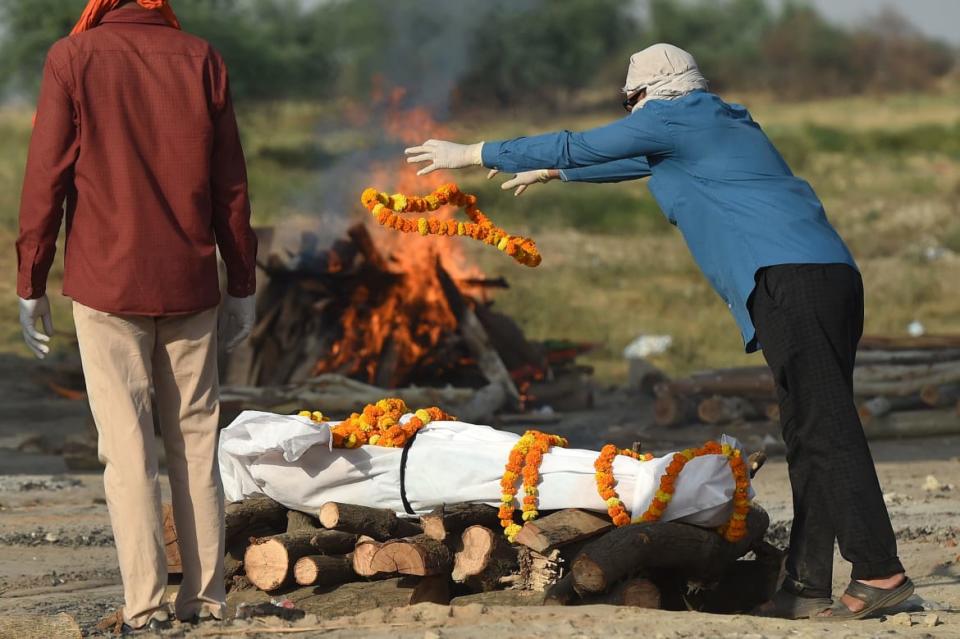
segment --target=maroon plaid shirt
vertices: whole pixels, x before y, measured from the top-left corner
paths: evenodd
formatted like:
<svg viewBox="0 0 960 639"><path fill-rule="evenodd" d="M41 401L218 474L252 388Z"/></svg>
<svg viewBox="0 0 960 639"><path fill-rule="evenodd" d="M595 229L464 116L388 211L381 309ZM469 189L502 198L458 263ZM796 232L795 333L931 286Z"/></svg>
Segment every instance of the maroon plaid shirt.
<svg viewBox="0 0 960 639"><path fill-rule="evenodd" d="M219 303L217 246L226 264L228 293L240 297L254 294L256 239L252 231L245 165L223 60L207 42L168 26L160 14L133 4L108 12L98 28L56 42L47 56L22 193L18 242L18 295L27 299L43 296L64 209L66 213L64 294L93 309L119 314L158 315L198 312Z"/></svg>

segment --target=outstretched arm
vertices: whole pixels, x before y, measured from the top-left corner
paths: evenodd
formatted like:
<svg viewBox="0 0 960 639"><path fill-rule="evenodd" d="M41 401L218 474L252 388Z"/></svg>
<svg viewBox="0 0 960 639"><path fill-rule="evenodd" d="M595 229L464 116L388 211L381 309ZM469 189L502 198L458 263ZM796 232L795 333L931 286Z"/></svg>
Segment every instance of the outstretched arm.
<svg viewBox="0 0 960 639"><path fill-rule="evenodd" d="M537 183L544 183L558 179L567 182L613 183L643 178L651 174L649 164L645 157L628 158L611 162L570 169L559 170L555 169L540 169L521 172L500 186L504 190L515 188L514 196L519 196L530 186ZM487 178L491 178L499 172L493 168Z"/></svg>
<svg viewBox="0 0 960 639"><path fill-rule="evenodd" d="M641 109L628 116L610 124L583 132L563 131L502 141L462 145L439 140L429 140L420 146L407 149L408 162L430 162L419 174L426 174L438 168L454 169L481 165L502 171L516 173L541 169L568 169L612 162L620 160L668 153L671 147L669 131L658 113L650 109Z"/></svg>
<svg viewBox="0 0 960 639"><path fill-rule="evenodd" d="M650 165L646 157L640 157L620 159L610 162L568 169L559 170L559 178L564 181L575 182L608 183L613 183L643 178L651 175Z"/></svg>
<svg viewBox="0 0 960 639"><path fill-rule="evenodd" d="M545 168L568 169L610 163L621 160L666 153L670 148L670 136L665 124L654 111L640 110L631 115L610 124L580 133L564 131L497 142L488 142L483 145L482 158L485 166L503 171L518 172Z"/></svg>

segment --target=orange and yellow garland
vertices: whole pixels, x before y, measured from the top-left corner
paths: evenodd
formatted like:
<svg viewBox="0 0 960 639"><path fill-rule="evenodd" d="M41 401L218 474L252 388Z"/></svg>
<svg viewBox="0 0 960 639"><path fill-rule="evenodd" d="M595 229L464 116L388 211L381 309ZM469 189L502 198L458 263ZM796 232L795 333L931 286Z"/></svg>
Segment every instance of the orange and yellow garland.
<svg viewBox="0 0 960 639"><path fill-rule="evenodd" d="M515 506L514 501L518 491L517 479L521 477L524 494L522 502L522 521L532 521L538 517L538 486L540 479L539 471L543 458L552 446L566 447L568 443L566 439L560 436L547 434L534 430L528 430L520 438L511 450L501 481L502 492L499 516L505 535L511 543L523 527L514 521Z"/></svg>
<svg viewBox="0 0 960 639"><path fill-rule="evenodd" d="M445 184L427 196L410 196L402 194L389 195L371 187L364 190L361 196L361 202L384 227L407 233L417 232L423 236L430 235L467 236L496 247L523 265L537 267L542 259L532 238L512 235L496 225L477 208L477 196L462 192L456 184ZM459 222L455 220L442 220L432 217L406 218L401 213L417 213L432 212L447 204L464 208L471 222Z"/></svg>
<svg viewBox="0 0 960 639"><path fill-rule="evenodd" d="M686 450L675 453L660 480L658 489L648 509L633 522L652 522L660 519L672 499L676 489L676 480L688 462L694 458L706 455L724 455L728 460L735 483L733 513L730 520L720 531L727 541L734 542L746 536L746 518L750 507L749 492L749 474L740 450L711 440L700 448ZM630 519L614 489L615 482L612 470L613 459L620 453L639 459L633 451L617 451L616 446L606 445L595 463L598 492L607 504L610 515L615 525L620 526L630 523Z"/></svg>
<svg viewBox="0 0 960 639"><path fill-rule="evenodd" d="M641 461L648 461L654 458L650 453L643 454L627 449L618 449L614 444L607 444L602 449L594 465L596 472L596 482L599 494L606 504L608 509L608 513L614 525L620 527L630 523L630 516L619 497L615 489L616 482L613 472L613 464L616 456L621 455Z"/></svg>
<svg viewBox="0 0 960 639"><path fill-rule="evenodd" d="M385 447L402 447L422 428L433 421L449 421L455 418L436 407L419 409L405 422L401 423L401 417L410 412L403 399L387 398L366 406L361 413L354 413L347 419L332 427L333 446L337 448L355 448L367 444ZM299 416L309 418L315 422L327 421L319 411L300 411Z"/></svg>

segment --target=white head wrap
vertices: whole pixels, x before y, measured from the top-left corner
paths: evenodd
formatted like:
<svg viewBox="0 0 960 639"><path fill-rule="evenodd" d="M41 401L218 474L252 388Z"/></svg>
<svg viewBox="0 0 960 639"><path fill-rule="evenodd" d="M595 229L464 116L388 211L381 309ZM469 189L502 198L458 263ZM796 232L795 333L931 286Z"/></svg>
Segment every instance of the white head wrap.
<svg viewBox="0 0 960 639"><path fill-rule="evenodd" d="M696 90L706 90L707 82L700 72L695 60L691 54L673 45L662 43L658 43L632 55L623 91L628 95L646 87L646 95L635 105L634 110L641 108L648 101L654 99L675 99Z"/></svg>

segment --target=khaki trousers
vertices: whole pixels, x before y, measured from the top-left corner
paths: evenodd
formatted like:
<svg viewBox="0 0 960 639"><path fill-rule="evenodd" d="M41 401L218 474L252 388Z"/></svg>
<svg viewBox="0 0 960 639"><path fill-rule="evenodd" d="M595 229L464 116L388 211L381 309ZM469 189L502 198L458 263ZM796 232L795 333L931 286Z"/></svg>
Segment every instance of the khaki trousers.
<svg viewBox="0 0 960 639"><path fill-rule="evenodd" d="M97 311L74 302L73 311L90 405L97 426L99 459L105 464L104 484L124 588L124 619L131 626L140 627L163 610L163 597L167 580L157 456L150 391L154 391L166 457L184 576L175 602L175 614L185 620L206 609L221 618L225 609L223 503L223 493L217 462L218 419L217 308L190 315L161 317L121 316Z"/></svg>

